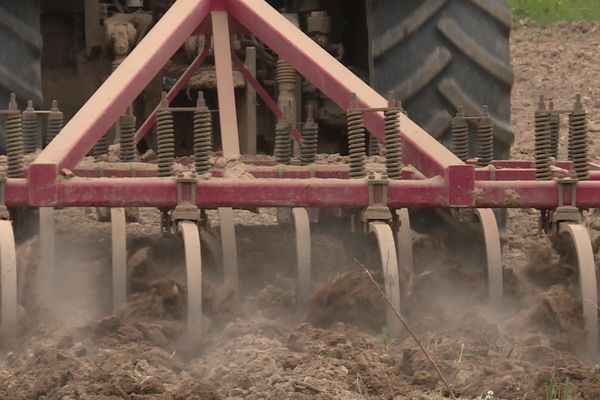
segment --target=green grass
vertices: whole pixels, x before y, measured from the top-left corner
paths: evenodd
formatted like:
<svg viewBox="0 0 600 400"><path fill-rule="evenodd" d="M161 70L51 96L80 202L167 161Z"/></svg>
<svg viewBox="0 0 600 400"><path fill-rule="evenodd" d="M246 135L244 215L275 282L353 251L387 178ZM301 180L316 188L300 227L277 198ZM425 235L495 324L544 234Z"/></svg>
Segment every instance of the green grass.
<svg viewBox="0 0 600 400"><path fill-rule="evenodd" d="M390 342L390 337L388 329L384 326L382 329L382 331L378 336L379 341L386 347L388 347Z"/></svg>
<svg viewBox="0 0 600 400"><path fill-rule="evenodd" d="M569 400L570 392L570 383L568 377L561 386L556 380L555 375L553 375L546 380L546 400Z"/></svg>
<svg viewBox="0 0 600 400"><path fill-rule="evenodd" d="M600 20L600 1L596 0L509 0L513 13L515 19L530 18L539 22L546 23L550 23L558 21L599 20Z"/></svg>

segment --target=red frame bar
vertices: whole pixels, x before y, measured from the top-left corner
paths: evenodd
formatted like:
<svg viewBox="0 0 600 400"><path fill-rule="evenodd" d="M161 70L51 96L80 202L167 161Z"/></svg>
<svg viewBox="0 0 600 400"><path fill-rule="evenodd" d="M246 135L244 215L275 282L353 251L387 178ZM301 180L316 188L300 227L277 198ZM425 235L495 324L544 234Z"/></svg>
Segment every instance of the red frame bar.
<svg viewBox="0 0 600 400"><path fill-rule="evenodd" d="M202 208L233 207L243 208L264 207L329 207L362 208L368 206L368 183L364 180L336 179L310 180L296 179L286 180L258 179L247 181L224 179L216 179L207 181L200 181L197 186L197 205ZM57 183L56 200L48 206L67 207L162 207L171 208L177 205L177 185L175 179L165 178L73 178ZM445 188L443 182L438 179L419 181L397 181L390 184L389 192L397 200L389 204L395 207L439 207L437 200L443 199ZM9 181L7 185L9 195L6 200L8 206L28 206L27 185L23 179Z"/></svg>
<svg viewBox="0 0 600 400"><path fill-rule="evenodd" d="M257 179L246 181L232 179L216 178L208 181L199 181L197 185L197 205L202 208L231 207L245 208L256 207L321 207L364 208L369 206L367 180L337 179ZM389 181L387 206L394 208L412 207L429 208L467 207L490 208L526 208L553 209L559 206L558 201L559 185L553 181L532 181L476 182L474 188L478 193L470 204L459 204L463 200L448 196L447 183L438 177L424 180ZM174 207L177 202L177 185L175 179L165 178L73 178L58 182L56 187L55 200L47 205L61 207L79 206L102 207ZM575 205L583 209L599 207L600 181L584 181L577 184ZM6 203L9 207L30 206L28 195L28 183L23 179L11 179L7 182ZM571 191L567 186L563 193L563 204L571 205Z"/></svg>

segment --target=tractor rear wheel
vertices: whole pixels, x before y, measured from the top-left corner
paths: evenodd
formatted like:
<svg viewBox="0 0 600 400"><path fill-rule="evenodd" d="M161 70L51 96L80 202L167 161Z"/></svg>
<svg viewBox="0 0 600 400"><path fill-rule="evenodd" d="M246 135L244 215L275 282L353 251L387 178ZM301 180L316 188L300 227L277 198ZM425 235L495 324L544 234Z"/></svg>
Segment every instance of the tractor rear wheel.
<svg viewBox="0 0 600 400"><path fill-rule="evenodd" d="M22 110L29 100L33 100L35 106L42 106L41 75L41 61L42 37L40 31L40 16L39 1L28 1L0 3L0 38L2 38L2 52L0 52L0 109L7 109L11 91L16 93L19 106ZM3 118L0 118L0 154L5 154L6 149L3 128Z"/></svg>
<svg viewBox="0 0 600 400"><path fill-rule="evenodd" d="M371 43L371 76L374 87L383 94L393 90L402 101L410 117L432 135L449 146L451 121L459 106L463 107L467 115L482 115L484 105L488 106L495 128L495 158L500 159L508 157L514 136L510 123L510 98L513 76L510 63L509 38L512 22L511 12L506 0L369 0L367 5ZM471 128L471 156L474 149L474 127Z"/></svg>

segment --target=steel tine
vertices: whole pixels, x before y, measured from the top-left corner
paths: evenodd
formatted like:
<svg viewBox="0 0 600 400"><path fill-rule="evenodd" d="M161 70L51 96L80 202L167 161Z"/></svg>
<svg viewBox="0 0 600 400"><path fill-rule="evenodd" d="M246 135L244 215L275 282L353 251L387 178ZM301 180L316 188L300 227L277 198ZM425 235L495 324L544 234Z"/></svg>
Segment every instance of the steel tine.
<svg viewBox="0 0 600 400"><path fill-rule="evenodd" d="M564 223L560 225L559 233L568 233L572 239L576 252L578 260L580 290L582 299L584 321L584 325L586 334L586 355L591 360L596 360L598 349L598 304L597 281L596 269L594 259L594 255L589 234L585 226L575 223Z"/></svg>
<svg viewBox="0 0 600 400"><path fill-rule="evenodd" d="M221 236L221 241L223 260L225 281L229 283L234 290L237 291L239 287L239 276L238 267L237 246L234 221L233 210L232 208L218 208L220 226Z"/></svg>
<svg viewBox="0 0 600 400"><path fill-rule="evenodd" d="M112 236L112 275L113 297L113 310L115 311L122 305L126 303L127 299L127 271L126 248L126 214L124 208L111 208L110 212Z"/></svg>
<svg viewBox="0 0 600 400"><path fill-rule="evenodd" d="M40 207L39 212L40 252L40 269L38 273L38 286L41 292L42 301L49 299L52 295L56 286L55 278L56 274L56 235L54 213L53 207Z"/></svg>
<svg viewBox="0 0 600 400"><path fill-rule="evenodd" d="M405 276L410 277L414 272L413 243L413 238L408 209L395 210L399 220L397 240L398 256L398 264Z"/></svg>
<svg viewBox="0 0 600 400"><path fill-rule="evenodd" d="M187 320L188 332L201 334L203 330L202 293L202 262L199 229L196 223L191 221L180 221L178 227L182 234L184 243L187 287Z"/></svg>
<svg viewBox="0 0 600 400"><path fill-rule="evenodd" d="M484 237L486 252L487 267L489 300L492 307L497 310L501 310L503 299L503 270L500 235L495 215L491 209L474 209L478 217L482 227Z"/></svg>
<svg viewBox="0 0 600 400"><path fill-rule="evenodd" d="M384 280L385 292L386 296L394 306L398 312L401 312L401 304L399 274L397 261L396 248L393 232L389 224L384 222L377 221L369 223L369 233L374 235L377 241L380 259ZM401 322L396 317L394 313L391 309L387 308L386 314L387 326L391 337L396 338L400 337L402 330Z"/></svg>
<svg viewBox="0 0 600 400"><path fill-rule="evenodd" d="M311 239L309 215L305 208L293 208L292 212L295 228L296 252L297 257L298 279L298 307L304 306L310 297L311 271L312 266L311 257Z"/></svg>
<svg viewBox="0 0 600 400"><path fill-rule="evenodd" d="M10 342L15 340L17 334L18 328L17 281L16 256L15 240L11 221L7 220L0 220L0 267L1 277L0 281L1 297L1 319L3 335L6 340Z"/></svg>
<svg viewBox="0 0 600 400"><path fill-rule="evenodd" d="M202 245L206 251L214 257L214 261L217 266L223 265L223 260L221 248L220 237L210 228L201 226L200 229L201 247Z"/></svg>

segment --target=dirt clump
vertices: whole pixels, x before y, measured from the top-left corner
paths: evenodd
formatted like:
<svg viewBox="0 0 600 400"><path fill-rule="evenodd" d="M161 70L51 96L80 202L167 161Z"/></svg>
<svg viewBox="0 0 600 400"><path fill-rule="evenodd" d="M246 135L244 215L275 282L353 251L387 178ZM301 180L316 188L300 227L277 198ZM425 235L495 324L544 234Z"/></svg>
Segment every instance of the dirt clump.
<svg viewBox="0 0 600 400"><path fill-rule="evenodd" d="M338 322L354 324L360 328L373 332L379 332L385 324L385 302L375 289L372 282L362 268L354 267L344 272L338 273L335 278L316 291L309 301L306 314L306 320L316 327L327 328ZM383 280L380 272L372 272L377 281Z"/></svg>
<svg viewBox="0 0 600 400"><path fill-rule="evenodd" d="M15 399L165 399L173 400L180 399L218 400L222 398L216 391L196 377L184 371L184 367L174 356L173 351L162 348L151 342L155 339L149 334L150 324L124 323L114 316L94 320L87 326L58 335L49 330L33 335L22 347L27 350L8 354L0 365L0 398ZM162 345L167 345L170 341L165 339Z"/></svg>
<svg viewBox="0 0 600 400"><path fill-rule="evenodd" d="M304 323L286 332L267 336L260 334L262 321L258 320L252 333L231 334L238 331L237 321L224 328L224 340L207 349L202 358L191 363L192 371L206 378L209 383L219 384L231 398L248 400L293 398L298 399L361 399L367 396L374 398L394 398L395 394L403 394L410 397L412 391L406 381L398 375L397 358L390 355L384 344L374 337L340 323L327 330L318 329Z"/></svg>
<svg viewBox="0 0 600 400"><path fill-rule="evenodd" d="M523 333L525 336L544 331L544 341L549 342L543 346L558 348L565 351L577 352L580 344L584 342L585 334L583 328L582 307L581 303L574 291L563 284L557 284L552 286L546 291L529 307L524 309L504 323L507 330ZM536 356L536 360L530 361L545 361Z"/></svg>

